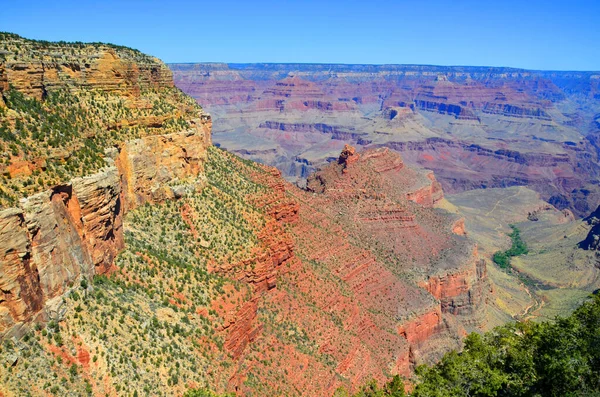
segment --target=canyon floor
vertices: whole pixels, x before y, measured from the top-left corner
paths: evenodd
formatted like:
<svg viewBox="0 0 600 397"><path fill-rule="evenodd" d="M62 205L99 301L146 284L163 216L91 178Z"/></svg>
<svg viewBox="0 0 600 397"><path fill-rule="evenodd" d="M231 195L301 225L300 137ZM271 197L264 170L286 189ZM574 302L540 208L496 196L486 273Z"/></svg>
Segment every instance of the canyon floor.
<svg viewBox="0 0 600 397"><path fill-rule="evenodd" d="M494 285L495 306L514 318L523 319L552 320L555 316L565 316L577 307L592 293L600 287L598 262L596 251L580 249L577 244L586 239L592 228L586 221L575 218L569 210L560 211L540 199L539 194L525 187L512 187L501 189L476 190L447 196L447 201L441 206L464 217L466 229L470 232L470 237L477 241L481 255L491 260L495 252L509 249L511 242L508 235L511 231L510 225L517 227L529 250L526 255L515 257L511 260L511 270L507 271L495 265L488 267L488 273Z"/></svg>

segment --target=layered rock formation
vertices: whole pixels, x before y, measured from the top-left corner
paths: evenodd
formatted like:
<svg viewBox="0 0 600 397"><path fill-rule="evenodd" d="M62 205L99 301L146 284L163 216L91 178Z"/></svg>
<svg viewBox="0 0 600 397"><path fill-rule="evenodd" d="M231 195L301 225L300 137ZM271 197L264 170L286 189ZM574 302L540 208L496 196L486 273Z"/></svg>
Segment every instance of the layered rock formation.
<svg viewBox="0 0 600 397"><path fill-rule="evenodd" d="M134 346L132 356L144 368L158 368L129 380L131 388L156 387L182 393L189 383L173 384L160 364L147 366L142 359L180 368L179 375L195 383L243 393L291 393L310 396L332 394L339 385L354 389L373 377L384 381L390 372L410 376L415 364L436 360L448 349L459 346L460 338L468 331L485 325L484 313L489 289L483 264L469 239L455 233L457 219L432 207L433 197L421 204L410 199L411 193L433 184L429 171L407 167L396 153L384 148L360 154L348 146L334 163L319 173L322 192L304 191L284 182L276 169L243 161L212 147L202 173L188 185L204 187L200 190L190 190L178 200L154 201L150 187L135 189L134 198L148 197L147 205L129 208L122 229L128 230L124 250L110 271L110 279L97 284L90 298L95 312L77 311L80 302L71 294L60 297L66 301L60 328L77 334L62 347L49 343L35 348L37 360L20 358L29 365L27 373L10 381L8 391L33 375L46 379L38 370L59 355L69 364L81 365L82 379L89 379L96 393L119 394L113 386L133 371L127 359L119 364L117 344ZM158 349L159 356L150 345L177 342L178 350ZM72 350L97 355L97 360L78 361ZM110 317L116 306L128 311L127 317ZM99 340L94 335L107 327L116 331ZM86 386L75 379L72 391ZM122 199L125 203L127 190L121 184ZM22 364L12 369L21 375ZM109 362L113 372L104 371ZM126 174L119 168L113 175ZM43 293L38 302L45 305ZM192 370L199 365L206 371Z"/></svg>
<svg viewBox="0 0 600 397"><path fill-rule="evenodd" d="M7 90L9 85L29 96L41 100L50 92L68 87L73 93L87 89L98 89L104 92L122 95L140 95L141 90L165 88L173 86L172 76L165 64L155 58L129 48L99 43L93 44L78 44L43 42L24 39L16 35L2 33L1 39L6 48L0 69L0 91ZM18 51L13 51L13 47L17 47Z"/></svg>
<svg viewBox="0 0 600 397"><path fill-rule="evenodd" d="M361 152L348 144L336 152L333 162L309 178L306 191L287 183L275 168L243 160L211 146L211 118L170 86L161 63L130 50L101 45L80 45L60 56L67 45L27 41L11 35L2 37L11 52L2 63L2 80L14 85L1 93L6 107L1 114L3 144L12 151L5 171L30 190L15 189L21 200L0 210L0 333L3 339L0 394L82 394L111 395L158 390L181 395L187 388L205 385L246 395L331 395L339 385L354 389L372 377L382 381L392 374L411 376L415 364L433 361L458 344L466 332L486 327L486 301L490 293L485 266L459 218L434 207L444 195L431 170L407 166L398 154L385 146ZM359 114L359 101L342 101L300 77L288 77L266 91L257 108L316 114L320 112ZM38 150L54 130L40 135L40 128L56 127L73 134L50 142L57 145L46 157ZM340 138L349 131L316 122L315 132ZM15 41L26 43L28 57L18 65ZM277 127L284 133L301 133L301 122ZM396 123L411 115L396 109L387 116ZM81 150L82 168L68 162L77 157L70 150ZM38 123L31 122L33 113L49 116ZM62 182L52 182L56 163Z"/></svg>
<svg viewBox="0 0 600 397"><path fill-rule="evenodd" d="M62 184L68 184L71 179L92 174L104 167L104 148L119 147L125 142L148 136L169 134L188 129L188 124L196 118L195 124L209 124L199 112L199 106L174 87L170 70L157 59L124 47L102 44L84 44L52 43L29 40L3 32L0 36L0 95L2 99L0 111L1 150L4 161L0 165L0 206L7 207L14 206L20 199ZM160 149L158 146L144 149Z"/></svg>
<svg viewBox="0 0 600 397"><path fill-rule="evenodd" d="M179 197L202 186L202 181L196 178L203 173L207 147L211 145L211 117L196 107L195 118L190 118L180 132L146 136L133 140L115 141L115 147L108 149L104 167L98 172L64 182L22 199L16 207L2 209L0 213L2 235L0 246L2 266L0 286L4 296L0 301L0 333L4 336L23 333L22 325L37 318L44 320L51 318L62 295L81 279L91 279L92 275L106 273L113 265L115 257L124 247L122 222L124 213L146 202L157 203L170 198ZM158 60L129 49L104 45L71 45L30 41L14 35L2 34L2 46L11 49L18 44L19 52L5 52L2 60L0 94L5 96L8 84L19 93L40 101L54 91L67 91L69 95L84 95L92 89L120 99L130 97L143 102L142 90L172 89L173 84L169 70ZM36 175L44 176L46 161L38 158L39 168L35 170ZM28 170L22 177L32 176L27 161L16 160L6 168L23 162ZM120 121L124 125L135 125L141 119L134 117ZM2 123L11 126L12 113L0 118ZM39 103L53 113L53 104ZM156 124L154 132L170 131ZM19 179L14 171L10 171L11 178Z"/></svg>
<svg viewBox="0 0 600 397"><path fill-rule="evenodd" d="M287 179L301 184L312 171L335 158L346 142L360 147L385 146L402 151L405 161L434 170L447 193L479 188L526 185L541 193L543 198L561 209L568 208L583 217L600 203L600 195L595 182L598 178L597 153L599 130L595 121L600 110L597 92L599 74L594 72L546 72L504 68L385 65L213 64L172 64L176 85L205 105L216 117L214 142L245 157L278 167Z"/></svg>
<svg viewBox="0 0 600 397"><path fill-rule="evenodd" d="M166 199L181 197L186 191L201 188L196 182L185 186L186 178L197 179L206 159L206 150L210 142L210 126L199 122L196 127L180 133L148 137L125 143L119 153L117 166L111 166L99 173L86 177L74 179L70 184L62 185L23 200L19 207L6 209L1 212L3 236L0 248L7 265L3 270L4 281L0 286L6 298L0 303L3 315L0 332L4 334L10 330L17 333L20 328L14 326L38 316L47 303L60 296L81 277L89 279L95 274L105 274L110 268L116 255L124 247L122 225L124 212L146 202L158 203ZM159 148L154 152L140 152L139 148ZM148 153L158 153L155 157L148 156Z"/></svg>
<svg viewBox="0 0 600 397"><path fill-rule="evenodd" d="M401 362L406 363L431 359L440 355L440 345L451 342L445 339L452 335L462 335L461 327L482 326L485 321L485 296L490 293L484 262L478 258L476 250L464 237L464 224L457 228L457 221L443 220L433 211L415 211L413 202L421 207L429 208L442 197L441 190L430 172L405 167L398 155L385 148L365 152L360 155L353 148L345 147L337 163L332 164L308 179L308 191L319 192L327 204L322 206L337 219L347 233L371 247L378 247L382 250L380 259L387 258L405 264L393 268L393 272L404 272L409 278L419 280L417 284L431 294L438 304L412 302L411 315L399 316L398 332L410 343ZM355 278L363 272L370 274L375 271L375 264L361 264L358 268L345 270ZM387 277L369 279L374 283L386 282ZM382 297L380 301L398 302L398 298ZM372 286L368 290L371 294L376 287ZM312 201L319 203L319 199L311 198ZM382 286L382 291L389 291ZM414 265L406 267L409 262Z"/></svg>

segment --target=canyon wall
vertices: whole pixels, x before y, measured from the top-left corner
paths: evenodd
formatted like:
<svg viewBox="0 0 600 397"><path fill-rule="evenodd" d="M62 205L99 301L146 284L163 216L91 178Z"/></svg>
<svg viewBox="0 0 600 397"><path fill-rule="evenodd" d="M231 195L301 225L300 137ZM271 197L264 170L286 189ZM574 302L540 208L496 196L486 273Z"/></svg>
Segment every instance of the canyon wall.
<svg viewBox="0 0 600 397"><path fill-rule="evenodd" d="M73 92L89 89L95 89L105 92L126 95L139 95L141 90L164 88L173 86L172 74L165 64L155 58L129 48L99 43L90 45L81 43L81 45L31 41L3 32L1 40L8 45L12 42L18 45L18 53L6 53L0 69L0 91L8 89L8 85L29 96L41 100L50 92L67 87ZM43 48L43 53L40 57L40 48Z"/></svg>
<svg viewBox="0 0 600 397"><path fill-rule="evenodd" d="M0 212L0 246L2 265L0 285L3 295L0 305L0 335L23 332L21 325L39 316L45 319L51 318L60 303L57 299L76 282L109 271L117 254L124 246L122 225L124 213L146 202L159 203L166 199L180 197L189 189L196 190L202 188L196 182L206 160L206 150L210 143L210 117L204 114L191 123L192 128L179 133L147 137L125 143L119 148L116 163L109 158L107 167L99 173L72 180L70 184L61 185L22 200L19 207L5 209ZM194 180L192 184L186 184L186 179Z"/></svg>
<svg viewBox="0 0 600 397"><path fill-rule="evenodd" d="M7 98L16 92L25 96L0 105L9 107L0 114L3 141L17 141L23 134L24 120L40 120L31 130L52 133L51 128L73 128L82 133L45 156L38 152L31 158L30 150L36 151L38 141L22 138L23 154L14 153L3 167L2 194L9 182L22 181L27 189L16 190L22 195L17 205L0 209L0 291L0 335L22 335L24 324L36 319L47 320L60 314L61 296L80 280L110 271L116 256L124 247L123 215L143 203L158 203L201 188L203 168L211 141L211 117L198 106L187 108L168 107L167 102L178 101L170 70L159 60L128 48L106 44L52 43L27 40L11 34L0 33L3 58L0 62L0 97ZM34 175L39 182L49 175L52 160L62 167L71 157L69 146L74 144L74 150L103 150L90 140L109 133L113 144L106 148L103 166L99 169L44 188L44 184L32 189ZM97 114L99 130L86 131L90 120L78 119L74 110L89 97L93 98L88 109L90 119L102 108L107 114ZM122 110L111 119L105 104L98 103L103 96L108 104L117 102L129 109L128 118ZM44 111L60 118L61 106L70 107L71 115L56 125L43 117ZM128 139L128 129L137 126L149 129L139 139ZM186 117L179 128L166 125L168 118ZM153 116L151 100L170 110ZM54 92L69 94L58 102L45 100ZM36 193L28 196L22 193L32 191ZM83 156L81 163L90 160Z"/></svg>
<svg viewBox="0 0 600 397"><path fill-rule="evenodd" d="M384 146L401 151L406 162L433 170L447 193L481 188L526 185L539 192L543 198L561 209L568 208L583 217L600 203L600 191L596 184L600 171L598 164L598 137L600 133L596 123L600 108L598 93L599 72L545 72L509 68L400 65L230 64L171 64L176 85L208 108L216 117L214 139L216 144L244 157L278 167L287 179L303 186L308 175L335 158L346 142L361 148Z"/></svg>

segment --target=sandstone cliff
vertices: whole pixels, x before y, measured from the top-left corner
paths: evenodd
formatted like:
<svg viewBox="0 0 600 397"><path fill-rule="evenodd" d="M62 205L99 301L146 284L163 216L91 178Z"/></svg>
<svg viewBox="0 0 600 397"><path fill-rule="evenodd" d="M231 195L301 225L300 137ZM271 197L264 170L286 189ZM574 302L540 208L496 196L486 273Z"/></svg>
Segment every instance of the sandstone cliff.
<svg viewBox="0 0 600 397"><path fill-rule="evenodd" d="M20 92L40 100L53 91L60 90L66 87L73 93L88 89L97 89L104 92L125 95L139 95L142 90L165 88L173 86L172 74L164 63L157 59L130 48L100 43L89 44L79 43L63 43L27 40L16 35L2 33L0 38L2 42L3 56L0 69L0 92L7 89L9 84Z"/></svg>
<svg viewBox="0 0 600 397"><path fill-rule="evenodd" d="M1 33L0 38L0 95L2 99L0 106L0 157L0 206L7 207L14 206L20 199L62 184L67 184L71 179L92 174L104 167L105 148L119 147L125 142L149 136L170 134L188 129L191 120L199 119L196 123L207 123L200 107L174 87L170 71L161 61L128 48L105 44L55 43L27 40L15 35Z"/></svg>
<svg viewBox="0 0 600 397"><path fill-rule="evenodd" d="M125 143L119 152L117 166L109 166L100 172L86 177L73 179L71 183L58 186L22 200L18 207L3 210L0 214L3 235L0 244L4 266L0 285L5 297L0 303L2 314L0 333L4 334L9 331L18 332L18 325L39 315L43 308L45 318L49 317L48 310L54 310L52 299L60 296L79 279L107 272L113 264L114 258L123 247L123 232L122 225L124 212L146 202L160 202L166 199L180 197L189 189L194 190L201 188L196 181L186 184L186 179L199 177L206 158L206 150L210 143L210 128L199 120L194 128L179 133L147 137Z"/></svg>
<svg viewBox="0 0 600 397"><path fill-rule="evenodd" d="M211 144L211 119L201 109L188 103L187 118L177 132L167 133L177 128L160 124L170 117L180 117L185 114L175 108L161 118L161 122L135 140L127 140L129 134L114 134L102 164L71 173L83 175L43 189L50 181L37 186L33 191L43 191L21 199L18 205L0 210L0 248L2 267L0 274L0 289L4 292L0 304L0 335L23 334L22 325L36 319L46 320L52 317L60 302L59 298L77 282L108 271L124 245L122 224L124 213L146 202L156 203L202 187L201 175L206 158L206 150ZM151 99L174 101L171 73L162 62L133 50L109 45L74 45L29 41L14 35L1 34L2 46L6 49L0 62L0 95L13 98L3 105L9 107L0 119L5 132L4 142L14 141L24 134L15 127L23 128L23 122L12 124L31 111L45 111L50 115L60 113L62 107L77 108L70 98L83 98L94 92L112 99L140 104ZM50 173L50 157L41 159L39 151L35 159L13 153L9 163L2 166L17 180L37 175L40 179ZM88 141L115 128L104 115L98 115L100 122L94 127L105 129L85 137L85 146L90 147ZM137 125L146 112L131 112L119 122L125 126ZM54 91L61 92L66 90L67 104L63 105L44 99ZM29 107L19 106L14 101L14 95L25 95L20 101ZM12 171L19 162L26 171L20 175ZM39 124L30 124L42 129L52 122L42 119ZM61 127L85 125L83 120L72 120L72 124ZM104 148L94 145L93 149L100 153ZM72 155L66 152L59 162ZM144 94L153 89L155 94Z"/></svg>

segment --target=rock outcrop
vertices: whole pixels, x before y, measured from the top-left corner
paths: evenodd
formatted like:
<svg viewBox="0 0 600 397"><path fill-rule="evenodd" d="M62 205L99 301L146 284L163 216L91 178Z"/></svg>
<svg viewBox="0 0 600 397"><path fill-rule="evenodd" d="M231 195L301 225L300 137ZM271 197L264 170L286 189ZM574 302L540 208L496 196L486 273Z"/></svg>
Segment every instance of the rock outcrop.
<svg viewBox="0 0 600 397"><path fill-rule="evenodd" d="M101 95L130 105L129 119L120 113L119 127L110 123L97 125L105 130L94 134L109 133L113 138L114 146L107 148L104 168L50 187L20 200L15 207L2 209L0 213L0 282L0 336L24 333L23 326L32 320L50 318L59 298L80 280L108 272L114 264L114 259L124 246L123 215L143 203L159 203L165 200L177 198L202 187L202 177L207 149L211 144L211 118L195 105L185 112L195 116L181 122L178 132L162 133L176 128L162 126L166 121L182 117L184 113L175 107L162 111L162 117L148 115L145 92L152 91L157 104L161 99L176 100L171 73L161 61L127 48L100 44L79 45L30 41L14 35L1 33L2 45L6 49L0 62L0 97L7 94L9 84L18 93L26 96L18 101L30 101L28 107L37 106L39 111L57 112L62 102L44 103L45 98L55 91L67 96ZM58 164L64 164L73 153L50 153L46 159L42 157L27 161L14 157L6 172L13 178L30 178L34 174L44 178L50 157L59 158ZM18 110L11 109L0 115L3 131L8 127L15 129L14 119ZM126 140L128 128L138 126L151 129L138 139ZM89 133L83 145L87 157L91 150L101 150L89 139L95 137ZM47 129L49 120L39 127ZM107 115L99 115L100 120L108 119ZM87 164L90 160L84 156L83 161ZM60 124L65 129L72 125ZM140 113L130 113L134 108Z"/></svg>
<svg viewBox="0 0 600 397"><path fill-rule="evenodd" d="M147 137L124 143L118 156L117 166L110 166L98 173L87 177L77 178L67 185L62 185L23 200L18 208L4 209L1 214L2 232L0 247L2 263L6 263L0 288L5 293L5 299L0 301L3 317L0 321L0 333L6 333L17 324L30 320L42 310L47 302L61 295L78 280L107 272L110 268L116 255L123 247L123 233L122 224L124 212L146 202L156 203L183 196L187 189L199 189L195 182L190 186L185 184L188 179L196 180L201 173L206 157L206 150L210 142L210 120L205 116L204 121L198 120L193 129L175 134Z"/></svg>
<svg viewBox="0 0 600 397"><path fill-rule="evenodd" d="M587 250L600 251L600 206L588 216L584 220L592 227L584 240L578 243L578 246L583 249Z"/></svg>
<svg viewBox="0 0 600 397"><path fill-rule="evenodd" d="M374 294L378 311L396 310L396 330L407 343L396 346L398 357L395 369L406 374L415 363L427 362L439 358L445 347L457 346L459 338L468 331L485 325L486 299L490 292L485 261L479 258L476 246L465 237L464 220L440 215L430 208L443 197L441 189L431 172L405 166L398 154L386 148L371 150L358 154L353 147L346 146L337 160L308 178L307 190L311 195L310 204L335 218L343 230L335 231L342 236L346 234L379 252L389 251L393 261L414 263L405 270L427 294L431 300L421 297L401 282L397 285L394 277L381 269L381 257L377 259L355 252L353 248L339 241L329 243L325 240L311 247L316 258L342 264L338 273L346 281L356 280L356 291ZM405 293L413 296L410 305L404 307L401 303ZM309 222L323 226L325 220L315 219L313 214ZM365 305L370 305L371 297L365 297Z"/></svg>
<svg viewBox="0 0 600 397"><path fill-rule="evenodd" d="M119 149L115 160L120 172L126 208L134 208L139 205L147 202L154 203L180 196L186 189L185 184L187 179L194 179L203 172L203 165L206 160L206 149L211 145L210 128L210 118L207 114L200 118L191 120L189 130L172 134L150 136L126 142Z"/></svg>
<svg viewBox="0 0 600 397"><path fill-rule="evenodd" d="M99 174L75 180L71 184L59 186L23 200L19 208L5 209L3 213L5 236L2 240L2 261L11 264L3 269L4 279L1 287L6 297L0 304L4 310L0 333L18 332L20 323L26 322L39 315L41 310L46 308L46 303L60 296L81 278L90 278L93 274L105 272L111 265L116 254L123 246L122 215L120 207L120 186L116 168L112 167Z"/></svg>
<svg viewBox="0 0 600 397"><path fill-rule="evenodd" d="M139 95L141 90L154 89L173 86L172 74L165 64L155 58L124 47L101 44L74 46L69 44L54 43L25 40L18 36L3 33L2 39L6 45L18 45L18 55L6 54L0 68L0 91L8 88L6 83L2 84L3 80L10 83L17 90L37 99L43 99L49 92L67 87L73 92L84 89L98 89L104 92ZM71 51L74 47L78 51ZM43 56L38 55L43 51Z"/></svg>

